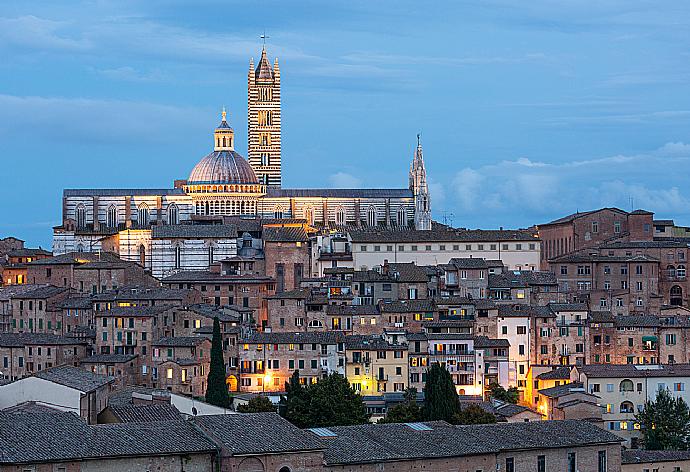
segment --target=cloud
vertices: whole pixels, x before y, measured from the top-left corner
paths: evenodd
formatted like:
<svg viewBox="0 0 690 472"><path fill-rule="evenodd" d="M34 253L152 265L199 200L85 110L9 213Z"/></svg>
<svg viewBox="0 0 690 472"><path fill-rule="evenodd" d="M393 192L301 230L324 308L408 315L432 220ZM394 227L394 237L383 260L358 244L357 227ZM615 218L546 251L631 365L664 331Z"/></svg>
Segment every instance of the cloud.
<svg viewBox="0 0 690 472"><path fill-rule="evenodd" d="M95 73L112 80L117 80L133 82L157 82L165 79L168 77L156 68L147 72L143 72L129 66L123 66L121 67L106 69L92 69Z"/></svg>
<svg viewBox="0 0 690 472"><path fill-rule="evenodd" d="M342 172L338 172L333 174L328 177L329 182L331 187L336 188L358 188L362 186L362 180L348 173Z"/></svg>
<svg viewBox="0 0 690 472"><path fill-rule="evenodd" d="M558 163L534 162L524 157L512 161L507 160L474 168L465 168L456 172L450 183L447 207L453 205L463 210L465 219L473 222L495 218L500 221L520 221L515 225L526 226L578 210L589 209L605 206L616 206L629 210L631 198L636 208L642 208L662 214L690 217L690 196L684 178L690 170L690 145L680 142L669 142L655 150L631 156L620 155Z"/></svg>
<svg viewBox="0 0 690 472"><path fill-rule="evenodd" d="M92 45L82 38L73 38L60 33L64 30L68 29L69 23L41 18L31 15L14 18L0 18L0 44L4 43L22 47L43 50L53 50L76 51L89 49Z"/></svg>
<svg viewBox="0 0 690 472"><path fill-rule="evenodd" d="M146 102L80 98L0 95L0 122L6 123L0 130L0 136L5 133L12 136L25 135L30 136L37 129L41 129L41 139L62 140L113 142L120 144L124 141L133 140L140 142L157 142L168 139L171 130L179 129L184 130L195 129L209 120L209 112L194 107L182 107Z"/></svg>

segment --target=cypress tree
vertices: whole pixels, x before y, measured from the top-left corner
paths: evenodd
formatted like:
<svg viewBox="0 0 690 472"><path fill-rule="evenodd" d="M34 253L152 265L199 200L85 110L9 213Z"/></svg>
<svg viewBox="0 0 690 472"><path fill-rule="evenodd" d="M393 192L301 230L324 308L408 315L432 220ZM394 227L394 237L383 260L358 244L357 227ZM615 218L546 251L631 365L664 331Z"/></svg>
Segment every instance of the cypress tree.
<svg viewBox="0 0 690 472"><path fill-rule="evenodd" d="M424 418L429 421L438 420L453 422L454 416L460 412L460 405L458 396L450 374L447 370L438 363L434 363L429 370L427 374L427 379L424 389L425 396L424 405Z"/></svg>
<svg viewBox="0 0 690 472"><path fill-rule="evenodd" d="M226 374L222 348L222 339L220 329L220 325L218 317L214 317L210 368L207 380L206 402L220 407L227 408L229 404L229 397L226 382Z"/></svg>

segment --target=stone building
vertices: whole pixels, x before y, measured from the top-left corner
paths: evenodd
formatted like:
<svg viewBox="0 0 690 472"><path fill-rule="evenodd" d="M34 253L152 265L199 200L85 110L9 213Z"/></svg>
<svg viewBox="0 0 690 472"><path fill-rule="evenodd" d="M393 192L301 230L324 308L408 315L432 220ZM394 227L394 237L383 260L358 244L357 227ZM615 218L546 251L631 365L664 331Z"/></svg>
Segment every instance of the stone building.
<svg viewBox="0 0 690 472"><path fill-rule="evenodd" d="M22 249L16 249L8 251L4 255L0 253L0 286L5 285L22 284L27 283L27 264L37 260L46 258L52 256L51 252L40 249L31 249L26 248Z"/></svg>
<svg viewBox="0 0 690 472"><path fill-rule="evenodd" d="M299 370L301 383L311 383L334 372L345 375L345 352L343 335L338 332L295 332L267 333L253 333L240 339L239 362L240 391L259 393L284 391L284 386L295 370Z"/></svg>
<svg viewBox="0 0 690 472"><path fill-rule="evenodd" d="M0 338L0 378L8 380L15 380L62 364L78 365L79 361L88 354L86 341L81 340L71 337L42 333L1 333Z"/></svg>
<svg viewBox="0 0 690 472"><path fill-rule="evenodd" d="M62 287L57 287L49 285L43 285L14 295L11 300L12 308L12 315L10 328L12 332L42 333L63 334L62 310L58 306L69 296L69 289Z"/></svg>
<svg viewBox="0 0 690 472"><path fill-rule="evenodd" d="M381 395L387 392L402 392L409 386L408 357L408 344L394 343L386 334L379 336L371 336L353 335L345 337L346 370L345 374L353 389L362 395Z"/></svg>
<svg viewBox="0 0 690 472"><path fill-rule="evenodd" d="M174 337L165 337L153 342L153 350L152 361L154 365L151 379L152 387L166 389L175 393L187 395L194 397L203 397L206 393L206 382L210 367L211 341L205 337L187 337L178 336Z"/></svg>
<svg viewBox="0 0 690 472"><path fill-rule="evenodd" d="M286 290L299 289L301 280L309 275L311 264L311 250L307 234L302 227L264 227L262 237L264 244L264 251L266 275L275 279L276 285L276 292L280 293Z"/></svg>

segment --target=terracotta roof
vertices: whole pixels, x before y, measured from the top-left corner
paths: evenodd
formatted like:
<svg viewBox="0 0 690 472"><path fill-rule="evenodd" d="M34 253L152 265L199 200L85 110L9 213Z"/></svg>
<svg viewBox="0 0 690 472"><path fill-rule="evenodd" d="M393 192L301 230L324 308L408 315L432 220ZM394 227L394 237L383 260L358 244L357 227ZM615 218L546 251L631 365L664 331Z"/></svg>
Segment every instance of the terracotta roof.
<svg viewBox="0 0 690 472"><path fill-rule="evenodd" d="M302 227L272 227L264 226L262 233L262 239L267 242L304 242L308 241L308 237L305 231Z"/></svg>

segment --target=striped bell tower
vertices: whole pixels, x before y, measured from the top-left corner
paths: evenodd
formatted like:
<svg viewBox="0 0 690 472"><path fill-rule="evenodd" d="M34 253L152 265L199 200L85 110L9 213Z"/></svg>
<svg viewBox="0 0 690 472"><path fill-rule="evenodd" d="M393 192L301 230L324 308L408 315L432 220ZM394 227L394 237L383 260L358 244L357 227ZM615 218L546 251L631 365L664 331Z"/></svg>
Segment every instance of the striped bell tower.
<svg viewBox="0 0 690 472"><path fill-rule="evenodd" d="M248 76L248 160L255 172L261 184L277 187L282 185L281 158L281 107L280 84L280 72L277 57L272 67L269 61L264 44L259 62L255 68L253 59L250 60Z"/></svg>

